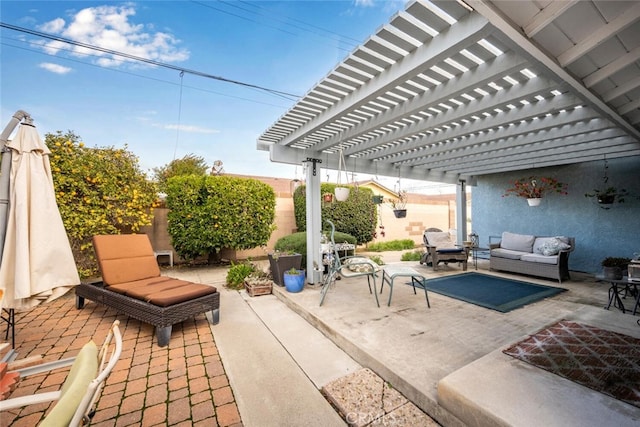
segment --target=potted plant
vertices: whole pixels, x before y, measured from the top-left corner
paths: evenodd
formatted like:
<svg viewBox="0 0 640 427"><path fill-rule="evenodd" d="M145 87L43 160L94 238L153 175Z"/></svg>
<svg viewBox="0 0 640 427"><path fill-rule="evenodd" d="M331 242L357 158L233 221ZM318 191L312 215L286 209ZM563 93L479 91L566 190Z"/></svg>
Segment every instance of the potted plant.
<svg viewBox="0 0 640 427"><path fill-rule="evenodd" d="M585 197L590 198L595 198L595 199L602 209L609 209L615 203L625 203L625 198L628 194L627 189L619 189L614 186L608 186L609 179L608 174L608 162L606 158L604 160L604 170L602 179L603 183L606 188L602 190L600 189L595 189L589 193L585 193Z"/></svg>
<svg viewBox="0 0 640 427"><path fill-rule="evenodd" d="M285 289L289 292L296 293L302 291L304 287L305 275L303 270L299 270L295 268L291 268L285 272L283 277Z"/></svg>
<svg viewBox="0 0 640 427"><path fill-rule="evenodd" d="M396 218L402 218L406 217L407 210L406 209L406 205L408 197L407 192L403 190L397 193L397 198L391 198L387 200L389 204L393 210Z"/></svg>
<svg viewBox="0 0 640 427"><path fill-rule="evenodd" d="M322 196L322 198L323 202L328 203L332 203L333 201L333 194L331 193L324 193Z"/></svg>
<svg viewBox="0 0 640 427"><path fill-rule="evenodd" d="M247 292L251 297L270 294L272 293L272 287L273 281L269 274L261 270L257 270L249 274L244 280L244 285Z"/></svg>
<svg viewBox="0 0 640 427"><path fill-rule="evenodd" d="M563 195L567 195L567 184L559 182L557 179L549 177L542 177L538 178L534 176L529 176L531 177L518 179L512 182L512 187L507 189L503 195L505 197L513 195L527 199L529 206L538 206L540 203L543 196L548 193L557 193Z"/></svg>
<svg viewBox="0 0 640 427"><path fill-rule="evenodd" d="M613 203L625 203L625 198L628 194L627 189L617 189L616 187L610 186L603 190L595 189L590 193L585 193L585 197L590 198L595 198L600 206L604 209L609 209Z"/></svg>
<svg viewBox="0 0 640 427"><path fill-rule="evenodd" d="M275 283L280 286L284 286L284 282L283 278L284 272L292 268L297 269L301 268L302 256L300 253L296 253L292 251L282 251L276 250L275 252L268 254L268 257L270 265L271 275Z"/></svg>
<svg viewBox="0 0 640 427"><path fill-rule="evenodd" d="M607 257L602 260L601 264L603 268L603 275L605 279L609 279L618 280L622 279L624 271L626 270L631 260L630 258L620 257Z"/></svg>

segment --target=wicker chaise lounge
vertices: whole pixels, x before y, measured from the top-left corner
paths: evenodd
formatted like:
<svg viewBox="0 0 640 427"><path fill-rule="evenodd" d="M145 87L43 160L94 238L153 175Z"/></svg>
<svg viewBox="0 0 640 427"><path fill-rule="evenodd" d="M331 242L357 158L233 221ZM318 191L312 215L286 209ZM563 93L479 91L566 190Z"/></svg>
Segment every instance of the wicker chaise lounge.
<svg viewBox="0 0 640 427"><path fill-rule="evenodd" d="M219 313L220 295L215 287L207 285L194 283L165 276L161 276L153 250L146 234L128 234L126 235L106 235L94 236L93 244L102 277L101 281L86 282L76 286L76 306L79 310L84 307L85 298L110 307L141 321L155 326L157 343L161 347L168 345L172 329L172 325L206 312L211 311L211 322L216 325L219 321Z"/></svg>

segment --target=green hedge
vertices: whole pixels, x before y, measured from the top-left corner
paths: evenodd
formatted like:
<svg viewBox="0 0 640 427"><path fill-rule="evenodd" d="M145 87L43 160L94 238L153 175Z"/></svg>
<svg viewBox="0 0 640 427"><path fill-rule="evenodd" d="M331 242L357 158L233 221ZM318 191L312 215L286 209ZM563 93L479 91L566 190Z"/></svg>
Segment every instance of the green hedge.
<svg viewBox="0 0 640 427"><path fill-rule="evenodd" d="M329 193L333 194L336 184L325 183L321 185L321 215L323 221L327 219L333 222L337 230L355 237L358 245L373 241L378 220L376 206L373 201L373 190L366 188L349 186L351 190L348 199L343 202L334 201L330 203L322 202L322 194ZM297 229L302 231L306 230L306 186L299 186L294 193L294 211Z"/></svg>

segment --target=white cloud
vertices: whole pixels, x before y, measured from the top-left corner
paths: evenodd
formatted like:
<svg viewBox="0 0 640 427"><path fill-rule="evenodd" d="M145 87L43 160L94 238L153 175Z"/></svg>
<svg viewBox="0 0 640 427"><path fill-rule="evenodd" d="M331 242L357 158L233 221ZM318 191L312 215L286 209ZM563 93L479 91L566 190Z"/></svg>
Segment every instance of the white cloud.
<svg viewBox="0 0 640 427"><path fill-rule="evenodd" d="M172 125L165 125L164 128L171 130L176 130L179 128L180 131L191 133L196 133L213 134L220 133L220 131L216 129L212 129L204 128L196 126L182 125L170 124Z"/></svg>
<svg viewBox="0 0 640 427"><path fill-rule="evenodd" d="M355 0L355 5L358 7L370 7L374 6L374 0Z"/></svg>
<svg viewBox="0 0 640 427"><path fill-rule="evenodd" d="M54 73L59 74L66 74L72 71L72 69L71 68L52 63L40 63L39 67Z"/></svg>
<svg viewBox="0 0 640 427"><path fill-rule="evenodd" d="M39 27L41 31L56 34L60 32L64 27L66 23L65 23L64 19L60 18L57 18L53 20L46 23Z"/></svg>
<svg viewBox="0 0 640 427"><path fill-rule="evenodd" d="M135 24L129 20L136 14L133 5L126 6L102 6L86 8L69 17L68 25L63 18L57 18L44 24L39 27L42 31L61 36L68 39L148 59L164 62L172 62L183 61L189 58L189 50L178 47L180 41L170 34L163 32L153 32L154 25ZM83 57L90 54L97 58L95 62L103 66L116 67L128 61L119 56L76 46L70 46L61 42L53 41L45 44L45 50L51 54L58 54L62 48L71 50L74 56Z"/></svg>

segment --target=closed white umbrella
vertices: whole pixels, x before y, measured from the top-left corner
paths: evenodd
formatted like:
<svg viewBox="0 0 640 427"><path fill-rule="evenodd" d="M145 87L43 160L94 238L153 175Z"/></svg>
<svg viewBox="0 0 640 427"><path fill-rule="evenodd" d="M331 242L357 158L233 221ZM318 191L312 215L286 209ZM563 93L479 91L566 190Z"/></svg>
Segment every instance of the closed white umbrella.
<svg viewBox="0 0 640 427"><path fill-rule="evenodd" d="M61 296L80 281L67 235L57 205L48 155L50 152L39 136L35 127L29 124L21 124L14 139L5 145L11 150L11 164L9 176L9 198L4 246L0 263L0 289L4 291L2 307L6 309L26 309Z"/></svg>

